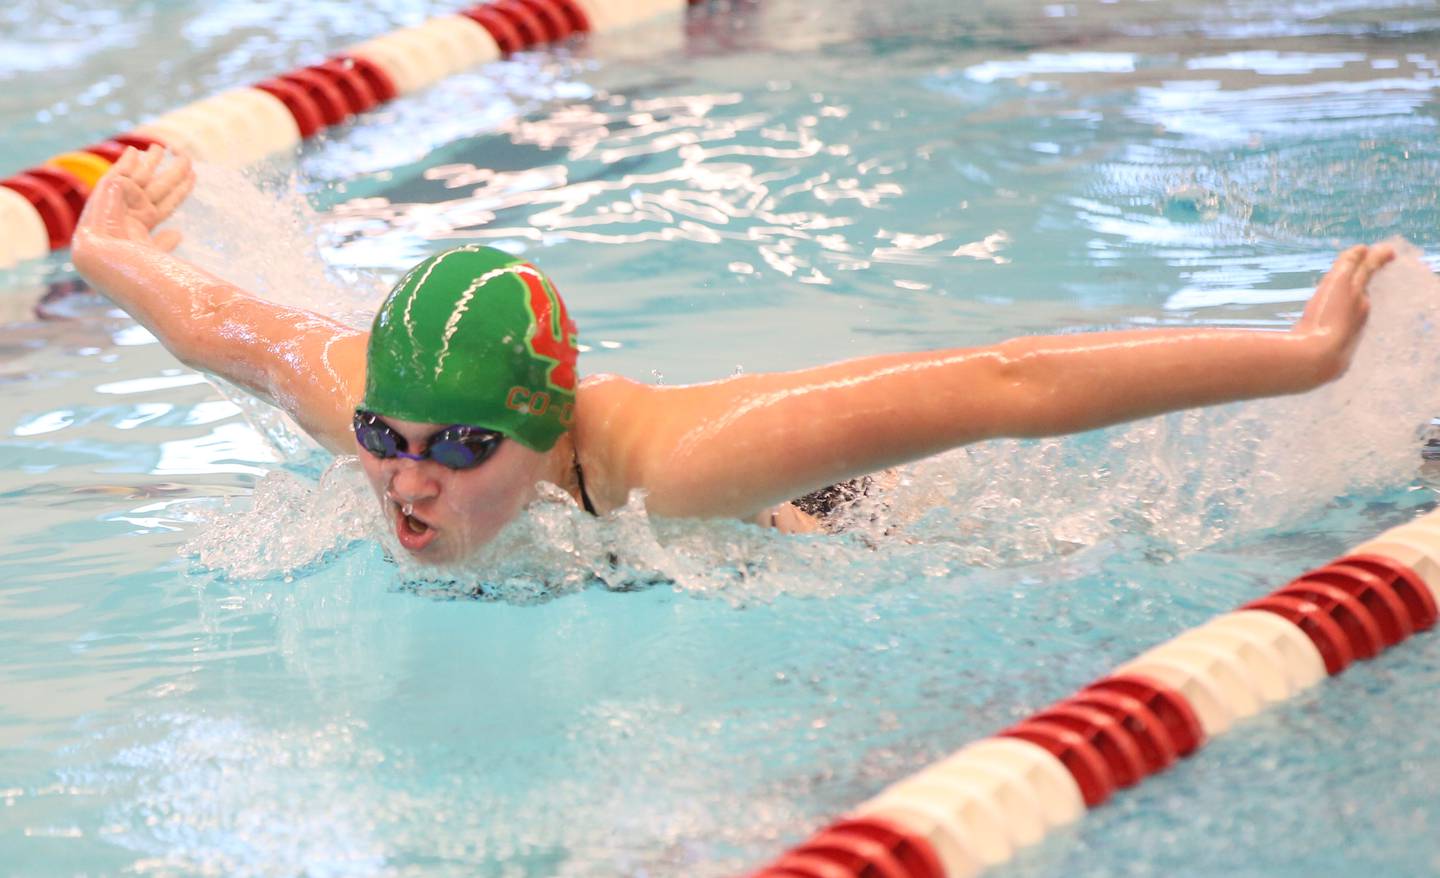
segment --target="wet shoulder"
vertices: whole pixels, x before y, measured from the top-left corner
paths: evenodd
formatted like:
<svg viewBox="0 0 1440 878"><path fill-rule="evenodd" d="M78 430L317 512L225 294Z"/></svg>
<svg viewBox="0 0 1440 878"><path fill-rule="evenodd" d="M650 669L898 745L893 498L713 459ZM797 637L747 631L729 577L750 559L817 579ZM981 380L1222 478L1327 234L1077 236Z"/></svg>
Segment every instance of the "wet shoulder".
<svg viewBox="0 0 1440 878"><path fill-rule="evenodd" d="M630 490L643 484L643 474L649 453L647 440L655 418L654 388L619 375L598 374L582 379L577 391L576 418L573 428L577 457L585 473L587 490L602 511L623 505Z"/></svg>

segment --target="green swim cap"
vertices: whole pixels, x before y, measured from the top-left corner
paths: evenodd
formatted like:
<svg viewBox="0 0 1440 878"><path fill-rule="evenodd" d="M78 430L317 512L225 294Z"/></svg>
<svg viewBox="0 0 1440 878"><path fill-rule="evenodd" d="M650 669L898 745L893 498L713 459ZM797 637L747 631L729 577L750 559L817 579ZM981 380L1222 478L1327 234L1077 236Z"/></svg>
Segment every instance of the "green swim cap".
<svg viewBox="0 0 1440 878"><path fill-rule="evenodd" d="M537 452L549 450L573 422L577 376L576 328L550 279L528 262L492 248L469 244L431 257L416 265L392 290L375 317L369 341L364 409L403 420L479 426L500 432Z"/></svg>

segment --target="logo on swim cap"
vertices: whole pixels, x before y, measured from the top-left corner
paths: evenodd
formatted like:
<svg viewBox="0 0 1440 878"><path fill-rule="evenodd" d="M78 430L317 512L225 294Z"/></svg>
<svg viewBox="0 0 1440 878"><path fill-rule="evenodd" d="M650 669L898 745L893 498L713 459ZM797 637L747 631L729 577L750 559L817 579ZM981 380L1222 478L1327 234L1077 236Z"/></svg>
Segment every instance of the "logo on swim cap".
<svg viewBox="0 0 1440 878"><path fill-rule="evenodd" d="M369 342L364 407L379 414L409 421L473 425L496 430L535 450L546 452L573 423L578 357L575 326L550 279L528 262L493 248L471 244L430 257L411 269L390 293L375 317Z"/></svg>

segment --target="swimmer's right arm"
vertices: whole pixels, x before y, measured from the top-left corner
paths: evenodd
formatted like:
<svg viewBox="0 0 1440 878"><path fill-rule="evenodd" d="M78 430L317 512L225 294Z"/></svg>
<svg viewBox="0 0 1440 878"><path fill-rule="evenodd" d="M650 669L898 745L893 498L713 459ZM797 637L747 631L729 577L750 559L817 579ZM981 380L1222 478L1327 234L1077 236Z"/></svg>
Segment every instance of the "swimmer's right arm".
<svg viewBox="0 0 1440 878"><path fill-rule="evenodd" d="M363 391L364 359L368 335L310 311L280 306L254 296L170 254L180 237L174 230L154 231L188 195L195 180L189 161L179 156L162 165L165 153L157 148L146 152L128 149L108 174L99 181L83 213L72 244L72 259L82 275L156 336L167 349L188 366L223 377L285 410L323 445L335 453L354 453L350 416Z"/></svg>

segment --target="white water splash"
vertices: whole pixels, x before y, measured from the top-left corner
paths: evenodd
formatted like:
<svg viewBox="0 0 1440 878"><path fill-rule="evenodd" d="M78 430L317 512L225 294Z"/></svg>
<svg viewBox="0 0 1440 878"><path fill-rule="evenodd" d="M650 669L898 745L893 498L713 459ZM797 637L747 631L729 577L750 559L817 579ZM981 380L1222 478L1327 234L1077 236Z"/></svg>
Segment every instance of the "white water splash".
<svg viewBox="0 0 1440 878"><path fill-rule="evenodd" d="M369 539L384 528L384 521L353 457L339 458L315 483L284 469L267 473L257 484L248 502L227 500L223 506L199 515L200 529L181 547L181 553L193 557L201 567L220 572L233 579L287 578L330 559L361 540Z"/></svg>
<svg viewBox="0 0 1440 878"><path fill-rule="evenodd" d="M328 267L317 242L318 215L307 201L293 175L267 179L254 173L209 165L199 165L195 190L177 211L174 222L184 236L177 255L215 275L266 300L289 306L318 311L356 328L368 328L377 305L388 286L375 276L351 271L342 274Z"/></svg>

